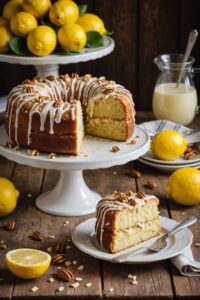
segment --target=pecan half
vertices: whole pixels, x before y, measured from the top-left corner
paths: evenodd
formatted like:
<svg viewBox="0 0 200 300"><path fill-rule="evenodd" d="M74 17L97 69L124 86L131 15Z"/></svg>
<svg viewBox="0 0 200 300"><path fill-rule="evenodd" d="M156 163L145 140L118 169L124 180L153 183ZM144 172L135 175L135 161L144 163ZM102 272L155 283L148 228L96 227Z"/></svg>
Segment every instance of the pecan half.
<svg viewBox="0 0 200 300"><path fill-rule="evenodd" d="M9 221L5 226L5 229L9 231L12 231L16 229L16 222L13 220Z"/></svg>
<svg viewBox="0 0 200 300"><path fill-rule="evenodd" d="M136 178L137 179L141 177L141 173L140 172L136 170L133 170L130 172L130 176Z"/></svg>
<svg viewBox="0 0 200 300"><path fill-rule="evenodd" d="M111 151L115 153L116 152L120 151L120 148L117 146L113 146L111 150Z"/></svg>
<svg viewBox="0 0 200 300"><path fill-rule="evenodd" d="M57 242L56 246L55 247L55 251L58 253L63 253L65 250L65 246L63 242Z"/></svg>
<svg viewBox="0 0 200 300"><path fill-rule="evenodd" d="M53 264L61 264L65 262L66 260L66 256L63 254L57 254L53 256L51 262Z"/></svg>
<svg viewBox="0 0 200 300"><path fill-rule="evenodd" d="M58 269L57 267L56 274L60 279L61 279L68 282L76 280L75 279L75 277L72 272L68 270L69 269L63 267L59 267Z"/></svg>
<svg viewBox="0 0 200 300"><path fill-rule="evenodd" d="M153 180L147 180L146 185L149 189L152 189L157 188L157 183Z"/></svg>
<svg viewBox="0 0 200 300"><path fill-rule="evenodd" d="M32 240L37 241L42 241L42 237L39 231L35 231L35 233L34 231L30 237Z"/></svg>
<svg viewBox="0 0 200 300"><path fill-rule="evenodd" d="M143 199L145 197L145 193L143 191L139 191L138 193L137 191L136 197L140 199Z"/></svg>

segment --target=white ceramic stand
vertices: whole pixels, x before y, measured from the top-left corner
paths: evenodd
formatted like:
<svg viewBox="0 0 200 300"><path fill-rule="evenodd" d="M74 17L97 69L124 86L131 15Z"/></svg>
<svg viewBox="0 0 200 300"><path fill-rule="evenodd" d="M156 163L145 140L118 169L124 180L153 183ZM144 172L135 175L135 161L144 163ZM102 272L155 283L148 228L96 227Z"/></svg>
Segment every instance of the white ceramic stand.
<svg viewBox="0 0 200 300"><path fill-rule="evenodd" d="M54 189L39 196L36 200L36 204L38 208L45 212L56 215L69 216L77 216L84 215L95 212L96 204L101 196L88 188L82 176L82 170L90 169L107 168L117 165L121 165L133 160L134 160L143 155L149 150L150 142L149 136L144 130L137 126L133 135L127 142L118 142L86 136L83 143L81 154L77 156L58 155L55 159L52 160L48 158L48 154L42 153L38 156L34 157L28 156L26 148L19 151L7 148L4 146L8 138L4 126L0 126L0 154L8 159L16 162L20 164L28 165L34 167L59 170L60 172L60 177L57 184ZM137 144L131 144L130 142L135 136L139 136L139 140ZM117 146L120 148L120 152L113 153L111 150L113 146Z"/></svg>
<svg viewBox="0 0 200 300"><path fill-rule="evenodd" d="M113 51L114 47L114 40L108 36L104 36L104 46L97 48L85 48L80 51L80 53L68 56L64 55L58 55L54 54L47 56L43 57L25 56L19 56L12 54L0 54L0 62L4 62L13 64L30 65L34 65L38 76L45 77L51 75L58 76L59 65L65 65L69 64L74 63L84 62L97 59L107 55Z"/></svg>

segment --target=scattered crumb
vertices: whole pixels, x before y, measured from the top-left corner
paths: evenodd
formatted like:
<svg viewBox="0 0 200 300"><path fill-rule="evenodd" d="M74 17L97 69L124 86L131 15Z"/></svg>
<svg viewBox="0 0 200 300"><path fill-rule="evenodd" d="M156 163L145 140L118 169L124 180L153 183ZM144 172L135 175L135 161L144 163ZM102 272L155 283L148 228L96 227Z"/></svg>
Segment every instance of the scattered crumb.
<svg viewBox="0 0 200 300"><path fill-rule="evenodd" d="M62 286L61 286L57 288L57 291L60 292L64 291L64 287Z"/></svg>
<svg viewBox="0 0 200 300"><path fill-rule="evenodd" d="M82 271L84 268L83 264L82 266L81 264L77 269L77 270Z"/></svg>
<svg viewBox="0 0 200 300"><path fill-rule="evenodd" d="M114 288L111 287L109 290L109 292L114 292Z"/></svg>
<svg viewBox="0 0 200 300"><path fill-rule="evenodd" d="M139 139L139 136L136 136L130 143L130 144L134 144L138 143Z"/></svg>
<svg viewBox="0 0 200 300"><path fill-rule="evenodd" d="M72 263L70 261L66 261L65 263L65 267L66 265L67 267L71 265Z"/></svg>
<svg viewBox="0 0 200 300"><path fill-rule="evenodd" d="M47 250L48 253L51 253L52 251L52 247L48 247Z"/></svg>
<svg viewBox="0 0 200 300"><path fill-rule="evenodd" d="M200 247L200 242L196 242L198 243L193 243L193 246L198 247Z"/></svg>
<svg viewBox="0 0 200 300"><path fill-rule="evenodd" d="M74 282L76 283L73 283L69 286L73 288L77 288L81 285L80 284L79 282Z"/></svg>
<svg viewBox="0 0 200 300"><path fill-rule="evenodd" d="M113 172L113 175L117 175L117 172Z"/></svg>
<svg viewBox="0 0 200 300"><path fill-rule="evenodd" d="M66 247L67 251L69 249L71 249L71 247L72 246L68 245Z"/></svg>
<svg viewBox="0 0 200 300"><path fill-rule="evenodd" d="M71 241L70 237L69 239L67 239L68 242L72 242Z"/></svg>
<svg viewBox="0 0 200 300"><path fill-rule="evenodd" d="M27 152L27 154L33 157L34 156L38 156L39 154L39 152L35 149L28 149Z"/></svg>
<svg viewBox="0 0 200 300"><path fill-rule="evenodd" d="M33 196L31 193L27 193L27 197L30 198L34 197Z"/></svg>
<svg viewBox="0 0 200 300"><path fill-rule="evenodd" d="M55 235L51 235L50 234L49 239L55 239Z"/></svg>
<svg viewBox="0 0 200 300"><path fill-rule="evenodd" d="M121 150L120 149L118 146L113 146L111 150L111 152L115 153Z"/></svg>
<svg viewBox="0 0 200 300"><path fill-rule="evenodd" d="M81 281L84 280L80 277L75 277L75 280L77 281Z"/></svg>
<svg viewBox="0 0 200 300"><path fill-rule="evenodd" d="M88 288L92 286L92 284L93 283L90 282L86 283L85 287L86 286Z"/></svg>
<svg viewBox="0 0 200 300"><path fill-rule="evenodd" d="M73 263L73 265L77 265L78 262L75 260L71 263Z"/></svg>
<svg viewBox="0 0 200 300"><path fill-rule="evenodd" d="M71 223L67 220L63 222L65 223L63 225L65 226L70 224Z"/></svg>
<svg viewBox="0 0 200 300"><path fill-rule="evenodd" d="M18 144L16 147L15 145L15 150L18 151L22 150L21 149L21 148Z"/></svg>
<svg viewBox="0 0 200 300"><path fill-rule="evenodd" d="M128 282L133 285L137 285L139 283L135 280Z"/></svg>
<svg viewBox="0 0 200 300"><path fill-rule="evenodd" d="M50 277L48 280L48 282L52 283L56 280L54 278Z"/></svg>
<svg viewBox="0 0 200 300"><path fill-rule="evenodd" d="M38 289L38 287L36 286L33 287L29 290L32 292L36 292Z"/></svg>
<svg viewBox="0 0 200 300"><path fill-rule="evenodd" d="M133 279L133 275L132 274L128 274L128 278L127 276L128 279Z"/></svg>
<svg viewBox="0 0 200 300"><path fill-rule="evenodd" d="M55 159L56 158L56 154L55 153L51 153L48 155L49 159Z"/></svg>

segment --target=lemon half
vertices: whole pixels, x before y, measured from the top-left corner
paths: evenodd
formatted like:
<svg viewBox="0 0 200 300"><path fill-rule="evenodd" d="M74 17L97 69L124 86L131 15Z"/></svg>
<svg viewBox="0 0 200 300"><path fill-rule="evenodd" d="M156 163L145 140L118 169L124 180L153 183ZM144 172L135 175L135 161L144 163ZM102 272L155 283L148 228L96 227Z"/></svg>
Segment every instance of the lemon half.
<svg viewBox="0 0 200 300"><path fill-rule="evenodd" d="M42 251L33 249L24 248L22 249L18 249L10 251L6 254L5 259L8 267L11 272L17 276L21 278L27 279L31 279L36 278L42 275L46 272L50 265L51 260L51 256L47 253Z"/></svg>

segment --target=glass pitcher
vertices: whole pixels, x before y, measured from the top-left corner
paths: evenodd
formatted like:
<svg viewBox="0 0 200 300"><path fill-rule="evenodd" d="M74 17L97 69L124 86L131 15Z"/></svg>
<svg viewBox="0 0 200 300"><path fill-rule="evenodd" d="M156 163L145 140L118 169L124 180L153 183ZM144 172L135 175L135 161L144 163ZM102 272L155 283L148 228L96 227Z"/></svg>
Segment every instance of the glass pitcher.
<svg viewBox="0 0 200 300"><path fill-rule="evenodd" d="M163 119L172 121L183 125L187 125L191 123L194 117L198 110L198 101L197 94L193 79L194 75L198 72L200 72L200 68L195 69L192 67L195 60L193 57L189 57L188 61L184 64L182 64L183 59L183 55L179 54L166 54L158 56L154 59L154 63L159 67L160 73L156 82L154 90L153 97L152 107L154 115L156 119ZM178 79L180 79L180 83L178 84Z"/></svg>

